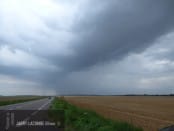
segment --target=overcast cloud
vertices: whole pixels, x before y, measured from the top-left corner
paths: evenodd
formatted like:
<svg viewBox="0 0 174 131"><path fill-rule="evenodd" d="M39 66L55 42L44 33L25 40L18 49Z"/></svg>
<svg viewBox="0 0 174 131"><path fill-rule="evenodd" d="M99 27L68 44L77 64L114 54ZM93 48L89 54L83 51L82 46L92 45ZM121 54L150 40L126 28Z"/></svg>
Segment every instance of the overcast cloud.
<svg viewBox="0 0 174 131"><path fill-rule="evenodd" d="M174 50L174 0L109 0L105 1L97 0L76 0L72 1L64 0L1 0L0 3L0 95L29 94L120 94L133 94L138 93L143 94L147 93L154 94L163 94L174 93L173 80L174 82L174 58L173 54Z"/></svg>

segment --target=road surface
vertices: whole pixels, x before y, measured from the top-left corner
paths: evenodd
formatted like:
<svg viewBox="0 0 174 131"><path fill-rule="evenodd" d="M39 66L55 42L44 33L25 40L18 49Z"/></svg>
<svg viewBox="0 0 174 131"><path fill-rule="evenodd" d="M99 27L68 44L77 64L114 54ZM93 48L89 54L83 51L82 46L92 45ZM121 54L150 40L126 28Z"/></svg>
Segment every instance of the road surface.
<svg viewBox="0 0 174 131"><path fill-rule="evenodd" d="M61 131L64 129L58 129L55 126L51 125L53 123L49 123L48 110L54 98L53 97L51 98L47 98L36 100L26 102L22 103L15 104L3 106L0 107L0 131L2 130L15 131L23 131L23 130L27 131L31 130L34 131ZM49 126L45 124L50 124ZM22 126L19 124L23 124Z"/></svg>
<svg viewBox="0 0 174 131"><path fill-rule="evenodd" d="M12 104L13 105L0 106L0 110L47 110L49 107L51 103L54 98L52 97L51 99L47 98L36 100L26 102L22 103Z"/></svg>

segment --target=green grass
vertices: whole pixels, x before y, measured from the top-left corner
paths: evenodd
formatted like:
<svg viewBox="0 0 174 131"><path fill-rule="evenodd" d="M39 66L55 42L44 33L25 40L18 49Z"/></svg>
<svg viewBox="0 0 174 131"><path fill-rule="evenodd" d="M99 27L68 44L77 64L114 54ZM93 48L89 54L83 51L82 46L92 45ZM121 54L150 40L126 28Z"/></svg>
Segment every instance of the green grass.
<svg viewBox="0 0 174 131"><path fill-rule="evenodd" d="M142 129L134 126L128 123L124 122L107 119L97 114L96 112L88 110L82 109L73 105L70 104L64 100L56 98L53 102L51 108L51 110L54 110L61 109L65 111L65 131L143 131Z"/></svg>
<svg viewBox="0 0 174 131"><path fill-rule="evenodd" d="M9 98L8 100L8 98L5 100L0 101L0 106L8 105L13 104L25 102L39 99L43 98L45 97L34 97L28 98L24 98L20 97L22 98Z"/></svg>

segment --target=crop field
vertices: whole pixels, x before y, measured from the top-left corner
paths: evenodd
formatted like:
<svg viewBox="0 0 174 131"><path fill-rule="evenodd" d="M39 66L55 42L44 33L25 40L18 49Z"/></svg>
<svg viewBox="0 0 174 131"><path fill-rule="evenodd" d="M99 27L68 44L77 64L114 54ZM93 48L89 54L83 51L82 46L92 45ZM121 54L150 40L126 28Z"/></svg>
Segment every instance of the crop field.
<svg viewBox="0 0 174 131"><path fill-rule="evenodd" d="M65 97L65 99L72 104L73 104L80 107L88 109L91 109L104 116L105 117L110 118L115 120L119 120L128 122L136 126L142 127L145 131L157 131L157 130L166 126L173 125L174 123L174 97L166 96L69 96Z"/></svg>
<svg viewBox="0 0 174 131"><path fill-rule="evenodd" d="M63 110L64 113L60 113L62 114L66 114L63 116L64 122L65 131L143 131L142 128L137 127L129 123L125 122L117 121L109 119L107 119L100 115L95 112L95 111L83 109L67 102L64 98L56 98L52 103L51 108L50 106L50 111ZM61 116L63 115L58 115L58 112L51 112L50 117L50 119L54 120L58 119L61 120Z"/></svg>

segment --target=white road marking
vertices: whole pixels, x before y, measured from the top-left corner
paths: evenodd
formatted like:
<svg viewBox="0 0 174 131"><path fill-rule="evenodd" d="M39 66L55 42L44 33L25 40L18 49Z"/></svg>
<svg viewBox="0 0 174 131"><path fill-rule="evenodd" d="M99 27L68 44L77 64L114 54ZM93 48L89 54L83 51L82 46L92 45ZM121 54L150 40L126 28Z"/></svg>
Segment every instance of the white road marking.
<svg viewBox="0 0 174 131"><path fill-rule="evenodd" d="M28 121L31 117L32 116L36 115L37 113L50 103L52 100L49 101L41 106L42 107L38 108L39 109L31 114L31 115L24 119L24 121Z"/></svg>
<svg viewBox="0 0 174 131"><path fill-rule="evenodd" d="M34 112L31 114L33 116L37 114L38 110Z"/></svg>
<svg viewBox="0 0 174 131"><path fill-rule="evenodd" d="M51 101L48 101L48 102L44 104L39 108L38 109L38 110L42 110L45 106L49 104Z"/></svg>

